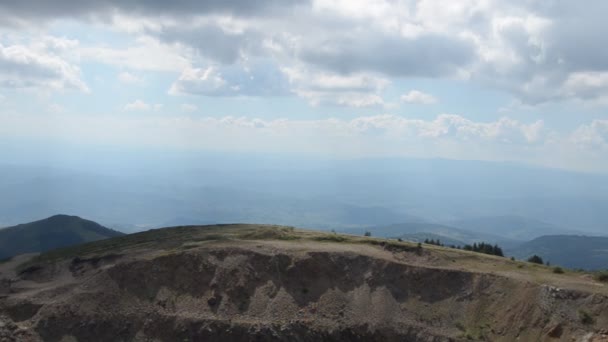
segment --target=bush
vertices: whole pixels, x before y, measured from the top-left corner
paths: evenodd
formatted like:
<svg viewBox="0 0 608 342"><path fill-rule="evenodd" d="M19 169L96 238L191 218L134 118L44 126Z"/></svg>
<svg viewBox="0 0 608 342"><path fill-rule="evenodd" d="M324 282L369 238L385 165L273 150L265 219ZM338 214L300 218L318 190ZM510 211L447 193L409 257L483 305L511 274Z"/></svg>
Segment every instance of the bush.
<svg viewBox="0 0 608 342"><path fill-rule="evenodd" d="M366 237L370 237L371 236L371 232L369 231L365 231L364 236Z"/></svg>
<svg viewBox="0 0 608 342"><path fill-rule="evenodd" d="M559 274L563 274L564 272L564 270L560 267L558 266L553 268L553 273Z"/></svg>
<svg viewBox="0 0 608 342"><path fill-rule="evenodd" d="M586 324L584 325L589 325L594 323L594 320L592 316L587 312L583 310L579 310L579 316L581 323Z"/></svg>
<svg viewBox="0 0 608 342"><path fill-rule="evenodd" d="M542 259L542 258L537 255L534 255L527 259L528 262L543 265L544 263Z"/></svg>

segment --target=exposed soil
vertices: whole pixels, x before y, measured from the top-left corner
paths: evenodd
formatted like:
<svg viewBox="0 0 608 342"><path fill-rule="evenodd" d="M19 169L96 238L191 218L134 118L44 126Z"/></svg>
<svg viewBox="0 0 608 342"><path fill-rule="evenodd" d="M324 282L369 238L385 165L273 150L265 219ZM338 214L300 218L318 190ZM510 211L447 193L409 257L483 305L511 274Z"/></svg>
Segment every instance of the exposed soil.
<svg viewBox="0 0 608 342"><path fill-rule="evenodd" d="M213 239L182 248L164 249L142 248L125 251L111 250L104 254L63 259L17 267L19 263L0 266L0 341L451 341L472 340L497 341L608 341L608 299L601 284L596 284L602 291L561 287L529 279L517 271L487 272L485 267L471 268L472 261L446 261L440 249L397 248L387 245L301 241Z"/></svg>

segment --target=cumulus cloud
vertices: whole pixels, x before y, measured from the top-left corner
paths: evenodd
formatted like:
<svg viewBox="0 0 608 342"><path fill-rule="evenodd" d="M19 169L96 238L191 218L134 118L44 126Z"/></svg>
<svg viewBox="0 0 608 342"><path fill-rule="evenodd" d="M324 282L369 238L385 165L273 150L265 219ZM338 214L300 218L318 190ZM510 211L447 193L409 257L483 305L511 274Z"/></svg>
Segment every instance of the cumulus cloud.
<svg viewBox="0 0 608 342"><path fill-rule="evenodd" d="M575 2L559 1L542 2L521 0L507 2L495 0L469 0L457 1L416 0L406 1L378 0L328 1L324 0L296 1L263 0L254 2L241 0L219 1L120 1L116 0L86 1L62 0L53 2L33 0L0 3L0 24L38 27L46 22L68 19L85 24L103 25L135 35L136 43L127 47L99 46L73 46L82 58L136 70L170 71L181 74L171 88L173 93L213 96L266 96L291 92L306 99L313 104L340 104L356 106L382 105L383 94L375 88L357 91L336 87L334 91L319 90L304 82L285 82L278 70L301 68L312 74L346 78L367 75L390 80L417 77L466 80L507 92L528 105L554 101L579 100L605 104L605 76L608 71L608 47L601 43L608 26L604 16L608 8L604 1L592 0L581 6ZM54 50L69 42L49 40L43 48L45 56L57 60L52 63L30 58L26 68L16 68L14 55L2 55L5 75L9 69L21 74L2 78L1 83L16 86L41 85L33 74L51 70L62 75L53 87L85 89L74 63ZM209 85L203 73L211 67L226 83L221 89ZM273 67L255 66L250 62L261 60ZM40 56L38 48L22 46ZM264 79L263 74L270 74L270 80Z"/></svg>
<svg viewBox="0 0 608 342"><path fill-rule="evenodd" d="M27 89L60 90L73 89L85 92L89 91L88 87L81 78L81 73L79 67L66 60L53 50L58 48L56 45L51 48L44 44L37 44L30 46L21 44L7 45L0 44L0 87L16 89Z"/></svg>
<svg viewBox="0 0 608 342"><path fill-rule="evenodd" d="M273 96L286 95L289 90L286 77L273 64L259 63L254 63L250 66L233 66L221 67L211 66L204 68L190 68L184 69L179 77L171 86L169 90L169 94L174 95L181 95L185 94L211 96Z"/></svg>
<svg viewBox="0 0 608 342"><path fill-rule="evenodd" d="M425 104L425 105L437 103L438 102L437 98L430 94L426 93L416 90L412 90L407 93L401 96L401 101L406 103L417 104Z"/></svg>

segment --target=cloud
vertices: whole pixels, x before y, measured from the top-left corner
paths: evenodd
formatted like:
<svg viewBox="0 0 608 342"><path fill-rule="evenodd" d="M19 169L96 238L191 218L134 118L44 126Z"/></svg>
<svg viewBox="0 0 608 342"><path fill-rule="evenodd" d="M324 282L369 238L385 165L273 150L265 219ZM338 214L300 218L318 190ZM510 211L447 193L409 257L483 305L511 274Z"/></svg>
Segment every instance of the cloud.
<svg viewBox="0 0 608 342"><path fill-rule="evenodd" d="M61 113L65 111L65 108L59 104L53 103L48 106L48 110L53 113Z"/></svg>
<svg viewBox="0 0 608 342"><path fill-rule="evenodd" d="M104 19L113 15L117 12L130 14L136 16L170 16L179 17L206 14L221 14L245 16L254 16L269 13L275 13L291 9L296 6L304 5L307 1L295 0L261 0L253 2L245 0L212 0L208 1L188 0L183 0L177 3L160 0L136 0L132 1L110 0L87 1L57 0L50 3L45 0L28 0L30 1L6 2L0 2L0 25L19 26L26 25L31 22L52 21L59 19L78 19L83 20Z"/></svg>
<svg viewBox="0 0 608 342"><path fill-rule="evenodd" d="M185 104L181 104L180 107L181 111L186 112L193 112L199 109L198 108L196 105L184 103Z"/></svg>
<svg viewBox="0 0 608 342"><path fill-rule="evenodd" d="M386 75L403 76L428 76L432 77L456 75L459 68L463 68L474 61L474 47L468 40L432 34L414 38L407 38L397 35L391 35L366 32L358 32L351 34L347 34L309 43L301 47L298 52L304 61L330 70L345 74L356 72L380 72Z"/></svg>
<svg viewBox="0 0 608 342"><path fill-rule="evenodd" d="M401 101L412 104L424 104L426 105L430 104L434 104L438 102L437 98L429 94L416 90L412 90L407 93L401 96Z"/></svg>
<svg viewBox="0 0 608 342"><path fill-rule="evenodd" d="M238 65L221 67L215 66L209 66L205 68L190 68L184 69L179 77L171 86L169 90L169 94L174 95L194 95L228 97L233 96L278 96L287 95L289 91L287 80L284 74L272 64L261 62L245 66Z"/></svg>
<svg viewBox="0 0 608 342"><path fill-rule="evenodd" d="M121 83L128 84L141 84L143 81L139 76L132 74L128 72L123 72L119 73L117 78Z"/></svg>
<svg viewBox="0 0 608 342"><path fill-rule="evenodd" d="M389 114L353 117L349 119L333 117L320 119L264 118L254 117L175 115L167 116L152 112L146 115L75 115L67 113L49 113L43 116L0 111L0 136L24 138L33 137L42 141L58 141L82 144L98 144L137 147L169 147L223 151L302 154L343 158L358 157L410 157L516 161L546 166L589 171L608 171L608 120L596 120L584 123L572 131L556 132L545 126L543 121L521 121L506 117L497 120L477 121L457 114L443 114L426 120Z"/></svg>
<svg viewBox="0 0 608 342"><path fill-rule="evenodd" d="M90 60L126 68L133 70L156 71L167 71L178 72L186 68L191 68L191 58L188 52L183 47L164 44L153 38L147 37L140 37L136 40L135 44L125 48L106 46L84 46L79 48L78 51L82 59Z"/></svg>
<svg viewBox="0 0 608 342"><path fill-rule="evenodd" d="M206 70L211 66L226 82L226 89L209 91L204 80L178 79L172 88L181 93L211 96L267 96L291 92L313 103L323 104L378 105L384 96L375 90L355 92L347 89L335 90L336 101L332 101L328 92L309 88L299 83L281 84L273 88L258 72L252 81L247 78L256 68L249 63L261 60L274 69L301 68L313 73L351 77L364 74L393 81L403 78L419 77L463 80L509 93L523 103L532 105L562 101L585 101L606 105L604 85L594 83L608 72L608 47L601 43L608 26L603 14L608 10L608 4L599 0L586 1L585 6L565 1L541 2L522 0L508 2L493 0L464 0L457 3L431 0L400 1L378 0L329 1L323 0L297 1L264 0L255 2L240 0L218 1L120 1L116 0L86 1L61 0L55 1L31 0L0 3L0 25L16 25L33 31L42 29L51 22L63 20L129 33L137 40L130 46L78 45L74 49L82 58L135 70L165 71L181 73L185 70ZM74 87L84 89L73 60L54 51L68 41L48 41L43 54L67 63L57 88ZM21 69L23 74L2 79L4 84L27 86L38 82ZM40 61L27 64L32 73L40 72ZM282 74L278 72L271 77L277 82Z"/></svg>
<svg viewBox="0 0 608 342"><path fill-rule="evenodd" d="M157 111L161 110L163 106L162 104L149 104L139 99L138 99L133 102L127 104L122 108L126 111L148 111L152 110Z"/></svg>
<svg viewBox="0 0 608 342"><path fill-rule="evenodd" d="M584 124L577 128L572 134L570 140L580 148L585 149L608 151L608 120L594 120L589 124Z"/></svg>
<svg viewBox="0 0 608 342"><path fill-rule="evenodd" d="M317 72L309 70L303 67L282 68L282 70L288 79L293 93L307 100L312 106L323 105L333 105L353 107L362 107L379 106L384 105L384 101L380 95L381 91L390 83L387 79L368 74L357 74L345 76L343 75L325 72Z"/></svg>
<svg viewBox="0 0 608 342"><path fill-rule="evenodd" d="M7 45L0 44L0 87L15 89L35 89L47 91L50 90L65 90L70 89L88 92L89 90L87 86L81 78L81 73L79 67L69 62L58 54L56 50L57 46L50 47L44 44L38 44L33 46L29 46L21 44Z"/></svg>

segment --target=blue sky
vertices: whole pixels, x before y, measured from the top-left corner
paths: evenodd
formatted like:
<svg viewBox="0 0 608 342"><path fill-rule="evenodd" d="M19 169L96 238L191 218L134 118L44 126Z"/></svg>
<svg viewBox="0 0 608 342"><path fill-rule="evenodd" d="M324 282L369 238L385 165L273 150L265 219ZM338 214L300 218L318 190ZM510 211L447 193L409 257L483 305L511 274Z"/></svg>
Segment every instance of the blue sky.
<svg viewBox="0 0 608 342"><path fill-rule="evenodd" d="M587 1L584 6L568 1L503 1L489 0L437 1L421 0L281 1L263 0L253 6L247 1L181 1L177 4L161 1L53 1L32 0L0 4L0 139L7 144L66 144L158 149L163 148L224 152L285 153L337 158L380 157L444 158L513 161L545 166L606 173L608 166L608 50L603 41L608 25L602 16L608 5L601 1Z"/></svg>

